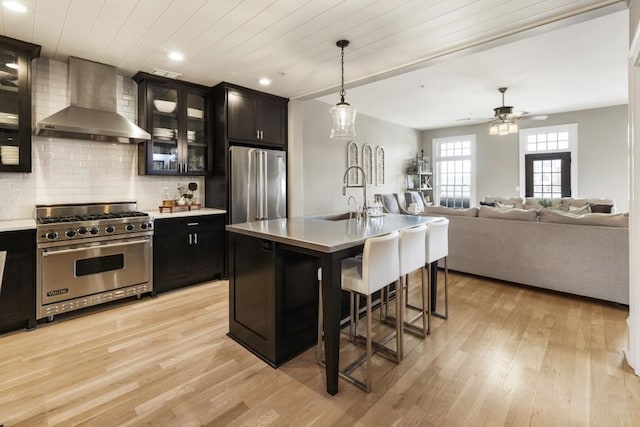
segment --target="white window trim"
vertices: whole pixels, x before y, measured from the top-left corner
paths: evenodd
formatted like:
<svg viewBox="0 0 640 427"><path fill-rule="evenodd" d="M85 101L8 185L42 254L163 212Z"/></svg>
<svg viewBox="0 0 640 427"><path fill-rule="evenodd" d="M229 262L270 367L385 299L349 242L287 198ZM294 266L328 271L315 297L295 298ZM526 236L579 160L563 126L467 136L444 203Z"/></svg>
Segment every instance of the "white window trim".
<svg viewBox="0 0 640 427"><path fill-rule="evenodd" d="M520 196L524 198L526 189L525 184L526 180L525 171L525 155L528 154L571 152L571 197L575 198L579 197L578 188L578 126L575 122L571 124L557 125L542 127L520 129L519 134L519 182ZM553 150L531 152L527 152L527 139L529 135L533 135L541 133L556 132L561 132L565 131L569 133L569 149Z"/></svg>
<svg viewBox="0 0 640 427"><path fill-rule="evenodd" d="M439 190L438 192L439 184L438 180L439 170L438 160L440 159L439 152L439 146L441 143L454 142L462 140L469 140L471 143L471 162L470 191L470 202L469 206L472 207L477 205L476 200L476 134L471 134L467 135L463 135L450 137L436 138L432 139L433 177L433 190L434 205L438 207L440 203Z"/></svg>

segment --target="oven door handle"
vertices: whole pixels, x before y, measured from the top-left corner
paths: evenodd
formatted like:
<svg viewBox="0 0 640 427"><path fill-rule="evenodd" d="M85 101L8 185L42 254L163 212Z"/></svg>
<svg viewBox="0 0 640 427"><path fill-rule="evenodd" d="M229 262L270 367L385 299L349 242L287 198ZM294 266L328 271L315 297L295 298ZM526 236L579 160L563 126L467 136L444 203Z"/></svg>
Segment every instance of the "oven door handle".
<svg viewBox="0 0 640 427"><path fill-rule="evenodd" d="M47 249L43 251L42 255L45 256L57 255L67 253L76 252L82 249L94 249L92 248L106 249L119 247L130 246L138 244L146 244L150 242L149 238L143 240L129 241L127 242L111 244L101 245L87 245L77 246L71 249L56 250L54 249Z"/></svg>

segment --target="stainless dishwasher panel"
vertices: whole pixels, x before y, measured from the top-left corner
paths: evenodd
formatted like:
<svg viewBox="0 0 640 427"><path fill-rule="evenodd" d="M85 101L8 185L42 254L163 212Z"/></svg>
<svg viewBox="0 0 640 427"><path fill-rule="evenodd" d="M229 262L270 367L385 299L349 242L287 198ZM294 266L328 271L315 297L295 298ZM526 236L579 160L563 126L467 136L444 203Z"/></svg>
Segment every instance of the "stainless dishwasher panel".
<svg viewBox="0 0 640 427"><path fill-rule="evenodd" d="M150 282L150 251L151 239L147 237L133 240L112 240L79 246L70 246L41 249L41 286L38 290L42 305L48 304L143 283Z"/></svg>

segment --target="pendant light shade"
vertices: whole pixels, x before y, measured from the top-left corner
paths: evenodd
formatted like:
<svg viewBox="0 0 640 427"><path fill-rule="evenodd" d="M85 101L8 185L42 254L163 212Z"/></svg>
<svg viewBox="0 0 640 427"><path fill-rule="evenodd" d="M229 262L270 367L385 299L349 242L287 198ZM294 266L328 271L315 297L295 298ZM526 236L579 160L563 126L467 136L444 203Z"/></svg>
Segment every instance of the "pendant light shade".
<svg viewBox="0 0 640 427"><path fill-rule="evenodd" d="M336 45L341 48L341 89L339 93L340 97L340 102L331 108L329 112L332 118L332 127L330 135L330 138L335 139L350 139L356 136L355 127L356 109L349 104L345 102L345 97L346 93L344 89L344 48L348 46L349 42L348 40L339 40Z"/></svg>

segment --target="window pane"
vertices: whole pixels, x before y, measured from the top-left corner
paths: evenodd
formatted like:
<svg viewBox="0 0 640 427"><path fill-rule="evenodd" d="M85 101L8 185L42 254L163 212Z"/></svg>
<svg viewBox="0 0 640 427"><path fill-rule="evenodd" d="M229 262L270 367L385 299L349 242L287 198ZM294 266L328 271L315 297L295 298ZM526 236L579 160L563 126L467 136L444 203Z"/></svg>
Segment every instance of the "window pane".
<svg viewBox="0 0 640 427"><path fill-rule="evenodd" d="M561 185L561 173L552 173L552 184L555 185Z"/></svg>
<svg viewBox="0 0 640 427"><path fill-rule="evenodd" d="M545 134L538 134L536 137L537 142L546 142L547 140L547 135Z"/></svg>
<svg viewBox="0 0 640 427"><path fill-rule="evenodd" d="M535 143L536 141L536 135L528 135L527 139L527 143Z"/></svg>
<svg viewBox="0 0 640 427"><path fill-rule="evenodd" d="M548 134L547 135L547 141L551 142L552 141L557 141L557 133L550 133Z"/></svg>
<svg viewBox="0 0 640 427"><path fill-rule="evenodd" d="M564 131L566 132L560 132L556 135L558 135L558 140L564 140L568 141L569 136L568 132Z"/></svg>
<svg viewBox="0 0 640 427"><path fill-rule="evenodd" d="M558 149L569 149L569 145L568 141L559 141L558 144Z"/></svg>
<svg viewBox="0 0 640 427"><path fill-rule="evenodd" d="M538 173L542 172L542 162L540 161L534 161L533 164L533 169L534 173Z"/></svg>
<svg viewBox="0 0 640 427"><path fill-rule="evenodd" d="M552 160L552 168L553 172L561 172L562 166L562 161L559 159L556 159Z"/></svg>
<svg viewBox="0 0 640 427"><path fill-rule="evenodd" d="M537 150L537 145L534 143L531 143L527 144L527 151L528 151L532 152Z"/></svg>
<svg viewBox="0 0 640 427"><path fill-rule="evenodd" d="M545 160L543 161L542 162L542 166L543 172L551 172L551 161L549 160Z"/></svg>
<svg viewBox="0 0 640 427"><path fill-rule="evenodd" d="M556 141L551 141L547 143L547 146L548 150L554 150L558 149Z"/></svg>
<svg viewBox="0 0 640 427"><path fill-rule="evenodd" d="M537 151L546 151L546 142L538 142L537 145Z"/></svg>

